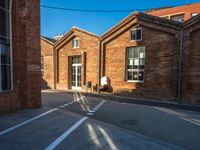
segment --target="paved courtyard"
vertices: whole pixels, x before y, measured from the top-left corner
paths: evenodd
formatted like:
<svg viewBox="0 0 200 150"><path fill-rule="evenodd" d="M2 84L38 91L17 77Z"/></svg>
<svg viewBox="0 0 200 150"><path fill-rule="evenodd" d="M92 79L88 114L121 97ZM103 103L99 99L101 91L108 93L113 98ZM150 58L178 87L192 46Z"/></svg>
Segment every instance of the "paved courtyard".
<svg viewBox="0 0 200 150"><path fill-rule="evenodd" d="M142 150L148 149L157 150L179 150L183 149L200 150L200 113L198 112L186 111L152 106L148 106L116 102L101 98L86 96L79 92L75 92L72 94L61 92L46 91L42 93L42 108L33 110L23 110L16 113L4 115L0 117L0 150L11 150L15 149L20 150L49 150L53 149L64 150L94 150L98 149L103 150L133 150L131 149Z"/></svg>

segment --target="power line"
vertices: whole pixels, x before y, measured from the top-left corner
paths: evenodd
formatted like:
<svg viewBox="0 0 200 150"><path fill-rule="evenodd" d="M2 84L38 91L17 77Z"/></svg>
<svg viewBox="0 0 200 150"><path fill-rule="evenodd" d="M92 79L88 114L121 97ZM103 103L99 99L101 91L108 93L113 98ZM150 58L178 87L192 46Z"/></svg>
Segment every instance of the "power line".
<svg viewBox="0 0 200 150"><path fill-rule="evenodd" d="M126 12L141 11L145 11L150 10L155 8L145 9L128 9L114 10L103 10L89 9L75 9L69 8L59 7L44 5L40 5L41 7L50 9L61 10L69 11L84 12L97 12L102 13L117 12ZM172 7L176 7L174 6L169 6Z"/></svg>

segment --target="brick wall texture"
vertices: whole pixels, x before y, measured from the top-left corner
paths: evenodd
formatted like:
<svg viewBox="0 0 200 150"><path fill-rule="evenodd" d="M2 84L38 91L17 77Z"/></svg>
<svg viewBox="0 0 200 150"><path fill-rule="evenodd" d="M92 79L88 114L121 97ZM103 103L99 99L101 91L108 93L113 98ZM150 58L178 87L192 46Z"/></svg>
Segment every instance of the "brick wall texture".
<svg viewBox="0 0 200 150"><path fill-rule="evenodd" d="M53 43L50 42L43 38L41 38L41 55L43 58L43 60L44 70L42 79L41 83L42 81L42 88L49 88L53 89L54 87L54 71L53 50L54 50L53 47Z"/></svg>
<svg viewBox="0 0 200 150"><path fill-rule="evenodd" d="M38 0L30 1L32 0L12 0L12 35L13 57L13 91L0 93L0 114L4 113L9 112L15 111L19 109L32 108L37 108L41 106L41 84L40 79L41 75L40 68L40 1Z"/></svg>

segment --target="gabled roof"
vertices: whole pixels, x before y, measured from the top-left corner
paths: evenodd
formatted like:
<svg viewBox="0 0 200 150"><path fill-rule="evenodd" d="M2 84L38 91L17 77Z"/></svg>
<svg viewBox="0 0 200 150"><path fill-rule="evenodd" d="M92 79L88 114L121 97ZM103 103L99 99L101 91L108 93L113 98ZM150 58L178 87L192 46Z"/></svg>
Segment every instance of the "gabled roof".
<svg viewBox="0 0 200 150"><path fill-rule="evenodd" d="M140 12L134 12L132 13L121 21L116 25L107 31L101 36L101 40L102 40L107 37L113 33L117 31L128 23L135 19L139 19L147 21L151 23L154 23L159 24L164 26L173 28L178 29L182 28L183 24L179 22L166 19L154 16Z"/></svg>
<svg viewBox="0 0 200 150"><path fill-rule="evenodd" d="M48 37L42 36L41 35L41 39L45 40L47 42L52 45L55 44L56 40Z"/></svg>
<svg viewBox="0 0 200 150"><path fill-rule="evenodd" d="M64 41L66 40L64 39L66 39L76 31L81 32L94 37L94 38L98 38L99 40L99 36L95 35L95 34L80 28L75 26L73 26L70 30L65 33L65 34L60 40L56 41L55 46L57 46Z"/></svg>

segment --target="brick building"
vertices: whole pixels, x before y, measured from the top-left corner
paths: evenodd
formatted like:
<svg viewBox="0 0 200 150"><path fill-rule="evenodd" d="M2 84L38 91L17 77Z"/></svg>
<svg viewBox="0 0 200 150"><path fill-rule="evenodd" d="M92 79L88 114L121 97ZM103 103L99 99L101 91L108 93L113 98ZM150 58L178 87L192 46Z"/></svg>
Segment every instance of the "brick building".
<svg viewBox="0 0 200 150"><path fill-rule="evenodd" d="M55 43L55 54L56 62L55 60L56 66L55 74L56 78L56 88L59 89L79 89L86 90L86 81L90 81L92 85L94 85L98 83L97 77L98 63L98 47L99 37L91 33L76 27L73 27L70 31L65 34L59 41Z"/></svg>
<svg viewBox="0 0 200 150"><path fill-rule="evenodd" d="M26 108L37 108L41 106L40 77L41 77L40 68L40 12L40 1L38 0L31 1L23 0L1 0L0 3L0 53L1 53L0 62L0 114Z"/></svg>
<svg viewBox="0 0 200 150"><path fill-rule="evenodd" d="M195 16L200 13L200 3L192 3L194 4L190 4L176 7L166 8L155 10L153 10L145 13L152 15L168 19L176 21L180 21L182 22L187 20L194 16Z"/></svg>
<svg viewBox="0 0 200 150"><path fill-rule="evenodd" d="M41 37L41 65L42 81L42 88L52 88L53 90L54 86L54 59L53 55L54 53L54 44L56 41L56 40L49 38L45 37Z"/></svg>
<svg viewBox="0 0 200 150"><path fill-rule="evenodd" d="M200 38L200 15L195 16L184 22L169 20L144 13L134 12L101 36L101 38L84 30L75 27L65 34L66 35L54 44L54 67L55 83L54 87L58 89L78 89L86 91L86 83L90 80L92 88L100 87L100 84L102 77L106 76L110 82L109 87L106 91L107 92L132 95L136 97L152 99L178 101L187 101L189 102L200 103L200 70L199 66L200 62Z"/></svg>
<svg viewBox="0 0 200 150"><path fill-rule="evenodd" d="M197 16L185 22L184 23L183 32L184 36L183 43L183 61L182 80L182 97L184 101L189 100L193 102L197 102L200 103L200 15Z"/></svg>

